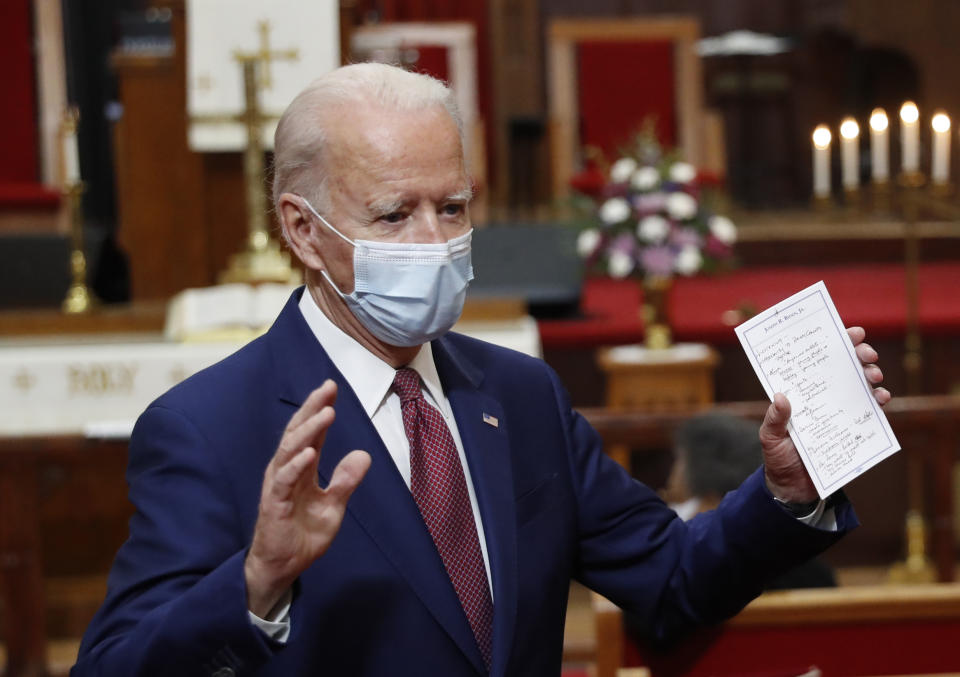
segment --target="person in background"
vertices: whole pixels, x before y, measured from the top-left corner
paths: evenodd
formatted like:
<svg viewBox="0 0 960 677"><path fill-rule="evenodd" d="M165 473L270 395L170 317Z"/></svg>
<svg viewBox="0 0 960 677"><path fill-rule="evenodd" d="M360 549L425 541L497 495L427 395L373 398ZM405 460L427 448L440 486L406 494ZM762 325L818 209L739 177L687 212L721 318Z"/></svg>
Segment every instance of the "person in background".
<svg viewBox="0 0 960 677"><path fill-rule="evenodd" d="M690 418L677 428L674 441L674 461L663 496L682 519L688 520L696 515L716 508L727 493L733 491L764 462L759 435L759 426L756 422L719 412L710 412ZM768 581L764 590L822 587L835 587L836 581L832 568L818 558L813 558Z"/></svg>

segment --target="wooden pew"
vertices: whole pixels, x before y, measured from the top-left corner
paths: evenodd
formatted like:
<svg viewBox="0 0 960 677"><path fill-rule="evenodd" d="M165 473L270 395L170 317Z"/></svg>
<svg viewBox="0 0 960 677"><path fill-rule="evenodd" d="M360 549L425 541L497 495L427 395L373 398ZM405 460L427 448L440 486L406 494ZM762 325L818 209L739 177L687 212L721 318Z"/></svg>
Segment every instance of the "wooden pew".
<svg viewBox="0 0 960 677"><path fill-rule="evenodd" d="M593 596L597 635L597 677L615 677L624 666L646 666L655 677L701 677L785 677L805 674L815 667L825 676L905 675L960 672L960 655L955 648L960 632L960 583L904 586L873 586L769 592L754 600L740 614L724 624L698 632L667 650L656 651L637 647L624 633L620 609L600 596Z"/></svg>

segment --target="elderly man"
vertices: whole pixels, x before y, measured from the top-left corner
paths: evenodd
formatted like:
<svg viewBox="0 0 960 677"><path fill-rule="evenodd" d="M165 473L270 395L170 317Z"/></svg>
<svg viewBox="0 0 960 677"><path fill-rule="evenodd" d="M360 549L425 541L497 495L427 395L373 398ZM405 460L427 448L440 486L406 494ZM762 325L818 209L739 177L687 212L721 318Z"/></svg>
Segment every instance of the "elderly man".
<svg viewBox="0 0 960 677"><path fill-rule="evenodd" d="M285 237L307 270L306 287L295 294L266 335L163 395L142 414L131 440L128 479L136 513L112 571L107 599L86 635L73 675L283 675L558 675L568 584L573 577L637 613L652 636L663 636L735 613L783 568L828 546L857 521L842 496L821 506L785 430L790 405L779 395L761 431L766 464L714 511L688 524L604 455L597 434L572 409L556 375L540 361L448 332L459 315L470 278L470 186L464 167L458 118L449 89L433 79L381 65L359 63L323 75L296 98L282 118L276 136L275 204ZM864 362L877 360L858 329L850 331ZM866 373L876 383L882 375L870 365Z"/></svg>

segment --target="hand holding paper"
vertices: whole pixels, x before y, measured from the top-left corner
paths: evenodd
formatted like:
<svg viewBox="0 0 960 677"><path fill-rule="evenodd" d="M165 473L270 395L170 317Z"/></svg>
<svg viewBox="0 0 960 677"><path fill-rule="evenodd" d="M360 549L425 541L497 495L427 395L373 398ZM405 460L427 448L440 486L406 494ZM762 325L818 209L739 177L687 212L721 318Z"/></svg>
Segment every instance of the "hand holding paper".
<svg viewBox="0 0 960 677"><path fill-rule="evenodd" d="M737 328L738 336L772 403L760 432L769 487L776 497L793 502L809 502L819 496L824 498L900 448L880 407L891 398L886 389L871 387L882 381L875 350L863 342L865 332L858 327L845 331L822 281L772 307Z"/></svg>

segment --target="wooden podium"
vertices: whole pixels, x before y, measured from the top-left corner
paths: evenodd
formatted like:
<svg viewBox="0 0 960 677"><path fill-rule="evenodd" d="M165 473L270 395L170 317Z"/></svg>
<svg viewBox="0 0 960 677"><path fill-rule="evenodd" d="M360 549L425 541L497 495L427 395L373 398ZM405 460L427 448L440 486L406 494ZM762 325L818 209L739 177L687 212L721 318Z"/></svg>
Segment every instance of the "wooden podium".
<svg viewBox="0 0 960 677"><path fill-rule="evenodd" d="M691 413L714 402L714 370L718 360L716 352L705 344L681 343L662 349L649 349L639 345L632 345L601 349L598 353L598 362L607 377L606 406L613 411L636 411L652 413ZM629 471L630 467L629 446L612 444L607 451L614 459Z"/></svg>

